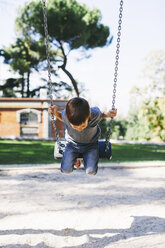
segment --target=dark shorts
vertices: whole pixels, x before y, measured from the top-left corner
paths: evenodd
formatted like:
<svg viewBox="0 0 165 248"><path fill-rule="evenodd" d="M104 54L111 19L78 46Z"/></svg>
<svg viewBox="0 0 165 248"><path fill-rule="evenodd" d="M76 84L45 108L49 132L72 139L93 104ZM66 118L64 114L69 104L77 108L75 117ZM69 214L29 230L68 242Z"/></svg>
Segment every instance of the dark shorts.
<svg viewBox="0 0 165 248"><path fill-rule="evenodd" d="M97 173L99 156L98 141L97 143L87 144L77 144L69 142L70 143L67 143L63 156L61 164L61 171L64 173L70 173L73 171L74 165L77 159L77 158L81 157L83 158L85 170L87 174L95 175Z"/></svg>

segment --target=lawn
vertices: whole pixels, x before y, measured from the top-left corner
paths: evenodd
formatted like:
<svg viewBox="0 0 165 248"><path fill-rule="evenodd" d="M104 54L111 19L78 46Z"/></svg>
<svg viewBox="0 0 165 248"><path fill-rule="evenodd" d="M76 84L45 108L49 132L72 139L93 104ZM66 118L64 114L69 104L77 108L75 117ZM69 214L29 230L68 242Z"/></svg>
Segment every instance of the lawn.
<svg viewBox="0 0 165 248"><path fill-rule="evenodd" d="M0 140L0 165L11 164L46 164L60 162L59 160L54 160L53 155L54 146L54 142L34 141L18 141ZM165 146L152 145L128 144L113 144L112 147L112 158L111 162L125 162L146 161L165 161Z"/></svg>

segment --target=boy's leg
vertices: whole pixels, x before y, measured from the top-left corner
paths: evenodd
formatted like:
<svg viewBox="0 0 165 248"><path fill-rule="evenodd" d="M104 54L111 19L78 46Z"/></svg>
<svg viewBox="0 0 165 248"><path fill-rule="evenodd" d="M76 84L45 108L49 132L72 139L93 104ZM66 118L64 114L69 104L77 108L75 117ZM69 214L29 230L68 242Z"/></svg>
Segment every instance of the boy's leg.
<svg viewBox="0 0 165 248"><path fill-rule="evenodd" d="M65 152L63 154L61 165L61 172L69 174L70 173L73 171L74 165L76 161L77 157L77 153L73 146L69 143L66 145Z"/></svg>
<svg viewBox="0 0 165 248"><path fill-rule="evenodd" d="M83 154L84 166L87 174L91 175L95 175L96 174L98 169L99 153L98 144L94 145L93 145Z"/></svg>

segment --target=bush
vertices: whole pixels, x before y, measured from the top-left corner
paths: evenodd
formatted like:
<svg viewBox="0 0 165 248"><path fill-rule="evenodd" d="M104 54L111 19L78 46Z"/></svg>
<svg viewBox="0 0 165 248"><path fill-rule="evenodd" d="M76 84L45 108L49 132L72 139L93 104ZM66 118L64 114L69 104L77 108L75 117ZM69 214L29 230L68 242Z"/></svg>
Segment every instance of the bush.
<svg viewBox="0 0 165 248"><path fill-rule="evenodd" d="M115 120L114 118L113 122L112 131L111 129L112 133L111 138L116 139L122 139L124 138L126 134L127 128L128 123L127 120ZM101 133L101 138L104 139L105 139L110 126L110 120L108 119L102 119L99 124L102 132Z"/></svg>

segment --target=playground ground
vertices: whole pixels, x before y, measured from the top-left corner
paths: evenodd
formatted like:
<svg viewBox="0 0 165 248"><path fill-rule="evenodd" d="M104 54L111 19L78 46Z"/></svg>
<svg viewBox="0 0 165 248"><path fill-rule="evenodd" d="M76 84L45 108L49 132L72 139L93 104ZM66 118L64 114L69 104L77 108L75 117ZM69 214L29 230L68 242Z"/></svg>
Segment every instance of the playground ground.
<svg viewBox="0 0 165 248"><path fill-rule="evenodd" d="M0 166L0 248L108 248L165 248L165 162L156 163L156 162L136 164L101 164L97 176L87 176L82 168L75 170L71 175L65 175L60 172L58 164L54 165L42 166L23 165L15 166Z"/></svg>

